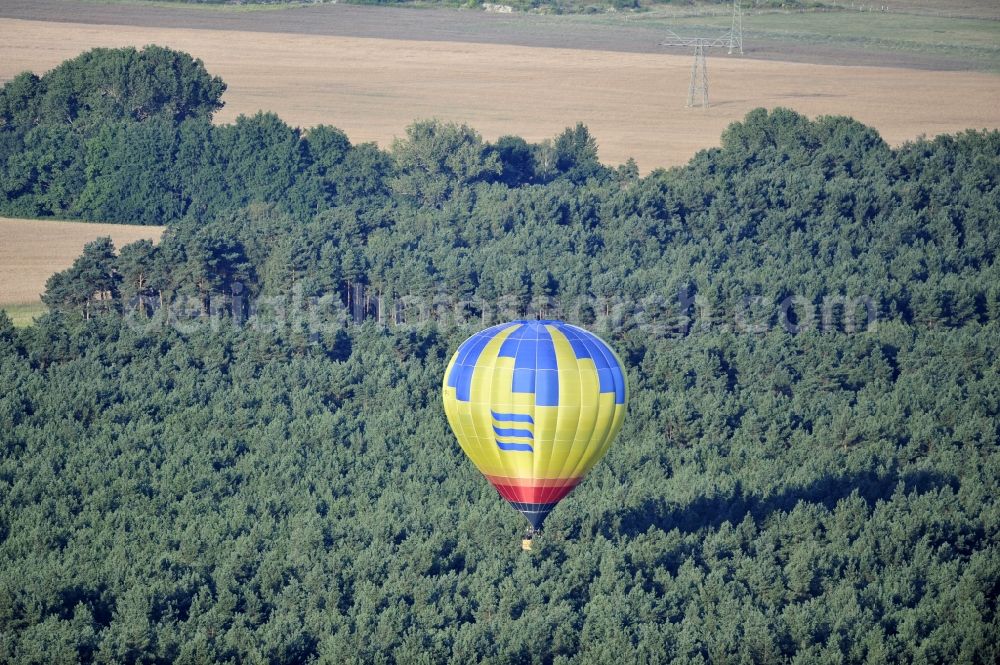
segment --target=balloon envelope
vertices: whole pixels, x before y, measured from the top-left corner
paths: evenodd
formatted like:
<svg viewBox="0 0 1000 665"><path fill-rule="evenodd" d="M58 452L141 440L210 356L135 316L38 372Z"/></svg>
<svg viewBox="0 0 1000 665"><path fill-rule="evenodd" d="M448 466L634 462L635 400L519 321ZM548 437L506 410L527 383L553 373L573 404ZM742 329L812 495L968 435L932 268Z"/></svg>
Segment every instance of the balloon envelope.
<svg viewBox="0 0 1000 665"><path fill-rule="evenodd" d="M605 453L622 426L628 389L622 364L610 347L589 331L558 321L516 321L495 326L473 335L458 348L446 370L443 385L444 408L450 424L464 452L507 501L523 514L536 529L556 504L573 489Z"/></svg>

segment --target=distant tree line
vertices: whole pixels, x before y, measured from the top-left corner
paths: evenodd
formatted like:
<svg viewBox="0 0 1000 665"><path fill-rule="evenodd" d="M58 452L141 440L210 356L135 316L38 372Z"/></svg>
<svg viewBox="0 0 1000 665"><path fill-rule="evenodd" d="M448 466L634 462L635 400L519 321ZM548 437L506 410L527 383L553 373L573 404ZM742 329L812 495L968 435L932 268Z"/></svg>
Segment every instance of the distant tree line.
<svg viewBox="0 0 1000 665"><path fill-rule="evenodd" d="M15 216L84 219L137 224L169 224L185 218L202 219L253 201L272 202L295 216L310 216L333 205L389 195L388 181L404 170L421 167L419 150L438 149L434 141L447 142L463 151L426 166L442 179L455 174L465 184L480 181L522 185L566 177L577 180L600 168L594 141L581 125L554 140L531 146L518 137L505 137L492 146L466 127L441 127L432 122L414 125L409 132L411 155L400 154L398 169L389 154L370 144L353 145L342 131L323 125L304 131L288 126L271 112L240 117L231 125L212 125L212 114L221 107L225 84L188 55L152 45L141 49L96 49L64 63L42 76L23 72L0 89L0 213ZM431 189L413 193L429 197L448 194Z"/></svg>
<svg viewBox="0 0 1000 665"><path fill-rule="evenodd" d="M639 0L503 0L493 4L509 5L521 11L544 9L558 13L569 13L592 12L600 8L629 9L638 9L644 6ZM486 4L480 0L341 0L349 4L399 6L415 5L423 7L437 5L448 7L460 7L467 8L480 6ZM337 0L176 0L192 4L242 4L247 5L320 4ZM804 3L799 0L754 0L753 5L795 7L814 3ZM691 5L693 0L652 0L645 5ZM701 0L701 4L731 4L731 0Z"/></svg>

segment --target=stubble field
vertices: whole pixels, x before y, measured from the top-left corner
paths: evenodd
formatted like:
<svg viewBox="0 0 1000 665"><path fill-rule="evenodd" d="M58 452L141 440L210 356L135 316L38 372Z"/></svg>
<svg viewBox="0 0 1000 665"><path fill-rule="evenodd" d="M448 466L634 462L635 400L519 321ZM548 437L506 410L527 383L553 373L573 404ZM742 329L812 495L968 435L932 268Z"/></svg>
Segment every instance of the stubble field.
<svg viewBox="0 0 1000 665"><path fill-rule="evenodd" d="M86 243L103 236L111 236L116 248L141 239L158 240L163 231L163 227L15 219L0 217L0 308L5 309L20 323L44 310L39 301L48 277L54 273L70 267Z"/></svg>

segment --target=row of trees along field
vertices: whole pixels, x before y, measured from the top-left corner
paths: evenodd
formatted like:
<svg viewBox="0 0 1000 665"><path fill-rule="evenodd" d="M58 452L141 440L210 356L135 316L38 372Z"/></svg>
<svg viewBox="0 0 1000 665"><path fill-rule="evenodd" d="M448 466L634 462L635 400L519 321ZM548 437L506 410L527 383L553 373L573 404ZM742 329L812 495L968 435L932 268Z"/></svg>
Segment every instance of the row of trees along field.
<svg viewBox="0 0 1000 665"><path fill-rule="evenodd" d="M234 662L995 662L1000 660L1000 450L1000 303L996 258L1000 242L1000 133L971 131L889 148L873 130L847 118L808 119L786 110L753 111L686 166L639 178L632 164L613 169L598 163L594 138L580 125L541 145L510 136L489 144L469 127L419 121L391 149L353 145L333 127L294 131L269 114L212 127L224 85L183 54L154 48L87 53L40 78L22 74L0 92L4 212L92 215L112 211L170 225L159 245L94 243L48 286L49 313L21 331L0 316L0 662ZM624 431L604 462L552 513L531 555L516 548L523 522L466 461L448 430L438 398L447 357L504 296L525 314L583 300L578 319L608 339L626 363L633 398ZM377 296L465 299L470 319L379 317ZM856 330L805 324L830 297L867 298L878 319ZM311 316L282 316L250 303L293 301ZM796 296L794 314L779 311L788 296ZM152 159L141 146L169 146ZM735 325L739 310L754 328Z"/></svg>
<svg viewBox="0 0 1000 665"><path fill-rule="evenodd" d="M690 6L693 0L649 0L645 2L638 0L504 0L492 4L509 6L519 11L539 11L547 13L594 13L611 9L620 10L634 10L654 8L658 5ZM477 0L344 0L349 4L426 7L430 6L459 7L467 9L480 7L488 3ZM814 6L818 3L795 0L756 0L744 4L759 7L801 8ZM238 4L255 5L293 5L310 4L300 0L246 0ZM233 4L233 0L177 0L191 4L212 5ZM701 5L720 5L731 4L731 0L701 0ZM327 2L334 3L338 0L314 0L313 4Z"/></svg>

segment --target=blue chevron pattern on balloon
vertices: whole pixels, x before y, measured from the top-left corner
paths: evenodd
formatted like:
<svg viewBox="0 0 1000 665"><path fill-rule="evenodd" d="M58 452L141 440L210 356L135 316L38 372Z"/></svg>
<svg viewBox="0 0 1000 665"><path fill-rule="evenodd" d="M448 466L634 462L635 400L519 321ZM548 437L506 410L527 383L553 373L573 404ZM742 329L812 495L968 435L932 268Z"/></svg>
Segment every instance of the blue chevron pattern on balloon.
<svg viewBox="0 0 1000 665"><path fill-rule="evenodd" d="M456 389L456 400L469 402L473 373L484 349L497 334L513 326L518 327L505 338L501 346L497 357L514 358L514 371L511 388L512 392L534 394L536 406L559 406L559 375L554 344L549 326L559 331L569 343L576 358L592 360L596 369L601 393L615 393L615 404L625 404L625 381L619 364L612 353L601 340L580 328L558 321L534 321L518 321L494 326L472 336L458 349L456 361L447 379L447 385Z"/></svg>
<svg viewBox="0 0 1000 665"><path fill-rule="evenodd" d="M531 415L514 413L499 413L491 411L494 422L493 429L496 436L507 438L512 437L534 439L533 427L534 421ZM532 444L521 442L507 441L496 438L496 444L500 450L512 452L533 452L534 448ZM502 426L516 423L517 427Z"/></svg>

